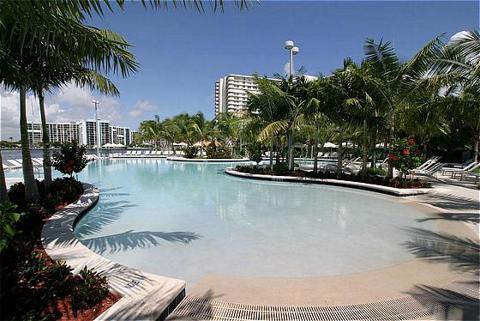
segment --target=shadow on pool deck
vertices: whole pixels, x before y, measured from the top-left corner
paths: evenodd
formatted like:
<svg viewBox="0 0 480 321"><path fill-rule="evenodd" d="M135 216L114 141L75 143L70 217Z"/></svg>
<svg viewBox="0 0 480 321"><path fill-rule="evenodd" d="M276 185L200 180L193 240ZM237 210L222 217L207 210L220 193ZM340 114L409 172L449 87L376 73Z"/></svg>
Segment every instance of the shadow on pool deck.
<svg viewBox="0 0 480 321"><path fill-rule="evenodd" d="M480 267L480 244L478 238L472 239L445 233L439 233L417 228L412 228L407 230L413 239L403 244L409 251L418 257L433 262L448 263L452 269L469 273L472 279L463 283L459 289L442 288L424 285L417 285L409 294L422 304L432 310L439 306L443 309L443 319L477 320L480 315L479 283ZM462 222L479 225L479 213L439 213L434 217L421 220L421 221L440 220ZM460 198L462 203L465 199L449 195L446 202L449 207L452 201L456 202ZM467 206L475 203L478 209L478 202L470 201ZM443 206L445 202L439 201Z"/></svg>

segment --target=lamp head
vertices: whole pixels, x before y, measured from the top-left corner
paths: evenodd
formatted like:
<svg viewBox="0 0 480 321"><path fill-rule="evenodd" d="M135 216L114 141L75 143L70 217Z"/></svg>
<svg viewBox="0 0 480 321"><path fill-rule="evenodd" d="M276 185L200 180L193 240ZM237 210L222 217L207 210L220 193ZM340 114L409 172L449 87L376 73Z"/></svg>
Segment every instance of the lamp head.
<svg viewBox="0 0 480 321"><path fill-rule="evenodd" d="M298 47L294 47L290 50L292 50L292 54L295 55L299 53L299 48Z"/></svg>
<svg viewBox="0 0 480 321"><path fill-rule="evenodd" d="M290 41L285 41L285 45L284 48L288 50L292 49L294 46L294 42L289 40Z"/></svg>

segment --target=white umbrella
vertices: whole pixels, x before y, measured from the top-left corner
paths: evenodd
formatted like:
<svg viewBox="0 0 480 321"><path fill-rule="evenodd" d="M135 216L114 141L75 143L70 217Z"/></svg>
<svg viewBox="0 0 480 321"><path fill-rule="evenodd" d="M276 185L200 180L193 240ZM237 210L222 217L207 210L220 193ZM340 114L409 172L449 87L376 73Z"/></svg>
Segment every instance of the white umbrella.
<svg viewBox="0 0 480 321"><path fill-rule="evenodd" d="M328 142L324 144L324 148L338 148L338 145L335 144L330 142Z"/></svg>
<svg viewBox="0 0 480 321"><path fill-rule="evenodd" d="M188 144L183 142L179 143L174 143L173 146L178 147L184 147L188 146Z"/></svg>

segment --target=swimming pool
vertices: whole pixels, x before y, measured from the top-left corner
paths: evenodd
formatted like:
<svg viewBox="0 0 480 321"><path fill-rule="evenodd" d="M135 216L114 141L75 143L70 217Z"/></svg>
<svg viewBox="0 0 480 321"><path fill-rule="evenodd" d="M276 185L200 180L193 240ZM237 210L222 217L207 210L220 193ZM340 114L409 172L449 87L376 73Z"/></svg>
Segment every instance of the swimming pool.
<svg viewBox="0 0 480 321"><path fill-rule="evenodd" d="M229 164L199 164L172 162L161 160L105 160L90 164L81 175L82 180L97 185L101 191L99 203L79 221L75 229L76 236L92 250L114 261L150 272L186 280L188 285L194 284L208 273L233 276L268 277L301 277L342 275L373 270L405 262L413 258L401 244L409 239L403 228L417 226L417 221L423 214L400 199L376 193L339 187L245 180L225 175L222 170ZM434 229L433 223L423 222L421 227Z"/></svg>

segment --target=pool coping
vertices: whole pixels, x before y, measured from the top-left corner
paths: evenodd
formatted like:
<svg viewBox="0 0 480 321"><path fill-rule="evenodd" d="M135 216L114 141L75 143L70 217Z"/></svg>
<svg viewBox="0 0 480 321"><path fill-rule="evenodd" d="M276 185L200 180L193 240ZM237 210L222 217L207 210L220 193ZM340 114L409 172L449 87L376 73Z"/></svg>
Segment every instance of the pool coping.
<svg viewBox="0 0 480 321"><path fill-rule="evenodd" d="M236 170L232 167L228 167L224 169L225 173L232 176L250 179L265 180L269 181L286 182L313 184L317 184L332 185L353 188L371 191L378 192L395 196L402 197L421 195L429 193L431 189L423 188L417 188L413 189L411 188L401 189L392 187L366 183L342 180L334 179L327 179L304 177L278 176L244 173Z"/></svg>
<svg viewBox="0 0 480 321"><path fill-rule="evenodd" d="M251 162L250 160L246 158L242 159L205 159L197 158L191 159L183 157L167 157L168 162L169 161L183 162L196 163L225 163L240 162L244 163L247 162Z"/></svg>
<svg viewBox="0 0 480 321"><path fill-rule="evenodd" d="M99 190L91 184L84 184L84 192L77 202L70 204L50 217L45 223L42 229L41 242L47 254L54 260L61 260L73 268L73 273L77 274L85 267L92 269L106 277L110 291L122 297L117 302L94 320L164 320L185 296L185 288L186 282L183 280L161 276L125 266L114 262L92 251L78 240L73 232L76 222L99 202Z"/></svg>

